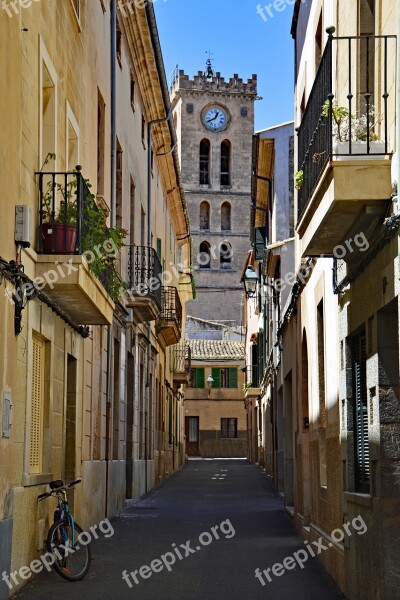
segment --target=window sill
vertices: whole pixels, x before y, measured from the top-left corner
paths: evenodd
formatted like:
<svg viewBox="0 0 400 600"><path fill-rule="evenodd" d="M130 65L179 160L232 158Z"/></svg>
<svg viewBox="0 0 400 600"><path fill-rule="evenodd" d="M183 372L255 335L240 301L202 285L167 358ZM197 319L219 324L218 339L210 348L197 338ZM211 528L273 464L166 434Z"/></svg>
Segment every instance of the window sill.
<svg viewBox="0 0 400 600"><path fill-rule="evenodd" d="M29 487L41 485L46 484L53 480L54 477L52 473L45 474L24 474L22 481L22 487Z"/></svg>
<svg viewBox="0 0 400 600"><path fill-rule="evenodd" d="M349 492L345 492L345 500L350 503L356 504L367 507L372 507L373 505L373 497L370 495L366 494Z"/></svg>

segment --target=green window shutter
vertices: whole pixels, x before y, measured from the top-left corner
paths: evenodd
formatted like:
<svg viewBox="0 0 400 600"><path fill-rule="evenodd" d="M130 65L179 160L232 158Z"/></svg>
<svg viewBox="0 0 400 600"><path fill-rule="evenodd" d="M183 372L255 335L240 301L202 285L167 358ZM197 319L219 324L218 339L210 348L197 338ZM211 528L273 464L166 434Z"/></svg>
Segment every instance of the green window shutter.
<svg viewBox="0 0 400 600"><path fill-rule="evenodd" d="M162 262L162 240L159 238L157 238L157 253L158 257Z"/></svg>
<svg viewBox="0 0 400 600"><path fill-rule="evenodd" d="M229 388L237 388L238 386L238 375L237 368L229 368L229 374L228 372L229 382Z"/></svg>
<svg viewBox="0 0 400 600"><path fill-rule="evenodd" d="M220 368L212 368L212 378L214 379L213 388L218 389L221 387L221 381Z"/></svg>
<svg viewBox="0 0 400 600"><path fill-rule="evenodd" d="M254 256L255 260L263 260L264 256L264 253L266 246L267 231L266 227L257 227L259 228L254 228L253 233L253 240Z"/></svg>
<svg viewBox="0 0 400 600"><path fill-rule="evenodd" d="M205 386L205 369L203 368L196 368L196 388L204 388Z"/></svg>

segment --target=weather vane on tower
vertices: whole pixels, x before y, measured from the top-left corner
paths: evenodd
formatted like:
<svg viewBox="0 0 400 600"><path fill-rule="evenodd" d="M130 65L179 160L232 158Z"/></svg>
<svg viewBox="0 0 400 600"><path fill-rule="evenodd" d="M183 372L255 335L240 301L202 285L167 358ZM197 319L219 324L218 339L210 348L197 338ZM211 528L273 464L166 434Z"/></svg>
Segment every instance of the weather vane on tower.
<svg viewBox="0 0 400 600"><path fill-rule="evenodd" d="M212 59L213 53L209 50L205 52L208 54L208 58L206 62L206 69L204 74L207 79L211 79L213 78L215 74L212 63Z"/></svg>

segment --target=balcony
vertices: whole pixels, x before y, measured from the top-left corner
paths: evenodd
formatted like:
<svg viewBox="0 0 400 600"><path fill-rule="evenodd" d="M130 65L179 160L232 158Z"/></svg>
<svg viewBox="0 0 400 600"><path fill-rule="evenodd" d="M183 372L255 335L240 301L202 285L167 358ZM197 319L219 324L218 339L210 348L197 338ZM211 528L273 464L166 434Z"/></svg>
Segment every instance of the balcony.
<svg viewBox="0 0 400 600"><path fill-rule="evenodd" d="M153 321L159 318L162 310L162 267L156 251L151 247L131 245L127 247L128 253L128 282L129 290L126 302L126 307L133 309L133 316L136 323Z"/></svg>
<svg viewBox="0 0 400 600"><path fill-rule="evenodd" d="M298 220L297 227L302 243L302 256L332 256L334 249L359 233L373 231L377 224L383 220L391 198L391 156L395 148L396 65L396 36L334 37L330 34L298 133L298 170L302 177L298 186Z"/></svg>
<svg viewBox="0 0 400 600"><path fill-rule="evenodd" d="M165 286L162 289L162 309L161 314L156 323L156 329L157 333L162 339L166 347L179 343L181 338L182 324L182 307L178 291L175 287Z"/></svg>
<svg viewBox="0 0 400 600"><path fill-rule="evenodd" d="M260 396L261 392L261 385L262 375L259 365L245 365L247 366L243 369L245 373L245 395L246 399L252 397L256 397Z"/></svg>
<svg viewBox="0 0 400 600"><path fill-rule="evenodd" d="M172 367L174 384L178 386L178 387L183 384L188 384L190 380L191 360L191 351L189 346L185 342L181 342L175 346L171 349Z"/></svg>
<svg viewBox="0 0 400 600"><path fill-rule="evenodd" d="M93 221L93 215L97 215L97 222L102 219L100 212L79 167L73 172L39 172L39 223L37 249L36 275L38 287L44 291L75 323L82 325L106 325L112 323L115 305L106 291L107 277L103 285L90 269L90 264L94 258L94 253L89 250L89 235ZM107 228L104 222L105 233Z"/></svg>

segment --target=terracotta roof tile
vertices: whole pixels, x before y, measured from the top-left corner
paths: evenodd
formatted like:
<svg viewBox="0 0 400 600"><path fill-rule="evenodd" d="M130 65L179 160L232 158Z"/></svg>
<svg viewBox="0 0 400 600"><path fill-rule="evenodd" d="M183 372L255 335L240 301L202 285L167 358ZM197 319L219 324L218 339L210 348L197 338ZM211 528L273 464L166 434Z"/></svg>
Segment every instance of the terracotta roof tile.
<svg viewBox="0 0 400 600"><path fill-rule="evenodd" d="M187 342L191 348L192 360L243 360L245 353L245 344L242 342L219 340L187 340Z"/></svg>

